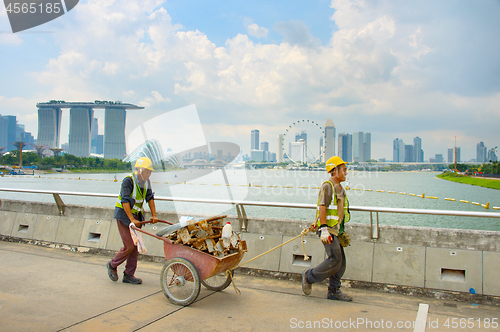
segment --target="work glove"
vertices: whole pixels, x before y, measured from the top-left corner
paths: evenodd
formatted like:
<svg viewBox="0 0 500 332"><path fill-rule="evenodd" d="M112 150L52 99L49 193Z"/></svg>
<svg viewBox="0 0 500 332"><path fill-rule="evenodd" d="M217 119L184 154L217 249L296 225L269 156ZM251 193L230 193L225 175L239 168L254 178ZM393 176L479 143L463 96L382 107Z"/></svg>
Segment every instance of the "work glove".
<svg viewBox="0 0 500 332"><path fill-rule="evenodd" d="M332 240L333 240L332 237L327 228L327 226L322 226L320 229L321 235L320 233L320 238L322 242L322 243L327 244L331 244Z"/></svg>

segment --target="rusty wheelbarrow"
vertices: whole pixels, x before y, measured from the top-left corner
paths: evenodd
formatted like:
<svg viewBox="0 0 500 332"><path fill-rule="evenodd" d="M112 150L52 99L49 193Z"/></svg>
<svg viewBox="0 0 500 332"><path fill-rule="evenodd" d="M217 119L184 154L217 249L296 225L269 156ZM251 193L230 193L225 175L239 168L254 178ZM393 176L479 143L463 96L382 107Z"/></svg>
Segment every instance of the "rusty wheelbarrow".
<svg viewBox="0 0 500 332"><path fill-rule="evenodd" d="M162 269L160 276L160 284L165 296L174 304L178 305L187 306L193 303L197 298L200 292L201 284L209 290L218 291L222 291L231 284L233 271L231 271L231 275L226 274L226 271L236 267L242 259L246 248L246 243L241 241L243 245L239 248L238 252L220 258L180 243L176 243L165 237L161 237L136 227L131 227L143 233L158 239L164 241L164 253L166 261ZM171 225L174 223L161 220L159 222ZM205 221L211 221L221 217L213 217ZM146 220L143 224L151 222Z"/></svg>

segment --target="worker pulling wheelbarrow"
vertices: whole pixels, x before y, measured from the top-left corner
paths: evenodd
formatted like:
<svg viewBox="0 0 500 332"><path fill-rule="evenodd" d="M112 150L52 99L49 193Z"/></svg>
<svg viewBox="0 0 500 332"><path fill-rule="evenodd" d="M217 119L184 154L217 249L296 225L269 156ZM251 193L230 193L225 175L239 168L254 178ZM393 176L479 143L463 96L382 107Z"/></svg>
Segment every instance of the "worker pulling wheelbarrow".
<svg viewBox="0 0 500 332"><path fill-rule="evenodd" d="M161 287L166 297L173 303L178 305L187 306L194 302L197 298L202 284L209 290L222 291L230 285L233 273L232 269L238 265L247 249L246 242L240 239L238 234L228 230L227 226L223 224L224 215L202 220L188 219L183 219L177 224L162 220L158 221L170 225L155 235L132 225L131 228L158 239L164 241L164 251L166 262L162 269L160 277ZM148 223L152 221L145 221L140 224Z"/></svg>

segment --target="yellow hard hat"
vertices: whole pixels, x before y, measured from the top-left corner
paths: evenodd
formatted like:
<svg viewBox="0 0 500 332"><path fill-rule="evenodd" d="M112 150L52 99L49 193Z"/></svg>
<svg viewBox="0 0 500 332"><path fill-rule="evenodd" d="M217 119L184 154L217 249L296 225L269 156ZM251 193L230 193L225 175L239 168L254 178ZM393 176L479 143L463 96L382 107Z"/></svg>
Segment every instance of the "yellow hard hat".
<svg viewBox="0 0 500 332"><path fill-rule="evenodd" d="M152 166L152 162L149 158L145 157L142 157L137 160L135 164L135 168L144 168L149 170L154 171L154 169Z"/></svg>
<svg viewBox="0 0 500 332"><path fill-rule="evenodd" d="M326 169L328 173L330 173L332 169L333 169L338 166L343 164L347 164L347 162L343 161L340 157L336 156L332 156L334 157L329 158L326 163Z"/></svg>

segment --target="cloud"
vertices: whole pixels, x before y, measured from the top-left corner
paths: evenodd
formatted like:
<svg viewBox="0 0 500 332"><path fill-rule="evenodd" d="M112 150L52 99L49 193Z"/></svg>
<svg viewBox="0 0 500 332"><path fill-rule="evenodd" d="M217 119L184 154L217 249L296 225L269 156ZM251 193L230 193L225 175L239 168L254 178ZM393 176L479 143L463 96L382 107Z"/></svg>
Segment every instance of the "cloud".
<svg viewBox="0 0 500 332"><path fill-rule="evenodd" d="M330 116L337 126L337 132L372 131L373 157L392 157L392 140L401 132L429 134L456 130L471 138L478 136L473 131L500 141L498 131L493 124L499 120L500 46L492 42L498 29L498 5L493 3L473 4L421 1L411 3L333 0L330 7L332 21L335 25L328 43L322 44L311 32L310 23L292 18L275 23L270 31L246 19L242 19L243 32L228 37L223 47L218 47L204 31L184 28L165 8L158 7L161 1L143 0L106 1L96 0L79 4L71 14L72 20L57 20L65 27L56 34L39 38L51 38L57 51L38 68L29 70L36 93L22 97L32 103L25 106L32 115L35 101L52 98L67 100L122 100L147 107L144 113L130 112L127 124L134 125L141 116L153 117L167 111L195 103L203 125L212 128L208 133L221 138L226 134L245 151L249 150L249 128L261 124L261 135L276 136L281 127L299 118L309 117L321 124ZM283 42L262 44L253 41L252 37L267 38L276 31L283 36ZM20 46L9 43L5 49L14 54ZM0 100L0 106L3 110L10 105L5 98ZM26 37L16 34L17 42L26 44ZM0 41L8 34L0 34Z"/></svg>
<svg viewBox="0 0 500 332"><path fill-rule="evenodd" d="M250 23L252 24L247 25L248 34L255 37L262 38L263 38L267 37L268 33L268 29L263 27L261 27L254 23Z"/></svg>
<svg viewBox="0 0 500 332"><path fill-rule="evenodd" d="M118 72L119 68L119 64L118 63L110 62L105 62L102 68L102 69L106 74L110 76L114 75Z"/></svg>
<svg viewBox="0 0 500 332"><path fill-rule="evenodd" d="M168 103L171 102L171 99L167 97L163 97L160 93L156 91L152 91L150 96L149 96L142 100L139 104L140 105L144 107L150 107L156 104L164 103Z"/></svg>
<svg viewBox="0 0 500 332"><path fill-rule="evenodd" d="M8 97L0 95L0 115L12 115L16 116L18 123L25 124L25 130L31 133L36 136L37 129L38 115L36 108L32 107L38 102L36 95L29 99L21 97Z"/></svg>
<svg viewBox="0 0 500 332"><path fill-rule="evenodd" d="M16 34L12 34L8 32L2 33L0 31L0 45L4 44L17 45L21 45L23 42L21 38Z"/></svg>
<svg viewBox="0 0 500 332"><path fill-rule="evenodd" d="M21 45L23 41L19 36L18 34L14 34L10 32L12 31L5 7L1 5L0 6L0 45L4 44L5 45Z"/></svg>
<svg viewBox="0 0 500 332"><path fill-rule="evenodd" d="M314 48L320 46L321 42L319 38L316 38L311 35L308 28L303 21L289 21L287 22L279 22L275 23L274 28L276 30L284 37L283 41L291 45L295 45L308 48Z"/></svg>

